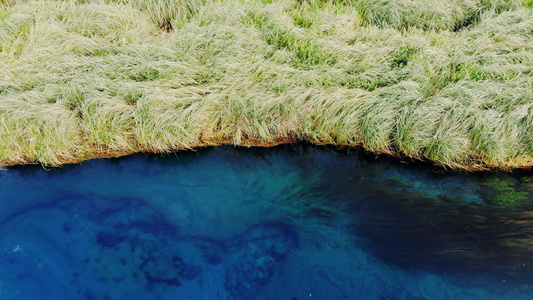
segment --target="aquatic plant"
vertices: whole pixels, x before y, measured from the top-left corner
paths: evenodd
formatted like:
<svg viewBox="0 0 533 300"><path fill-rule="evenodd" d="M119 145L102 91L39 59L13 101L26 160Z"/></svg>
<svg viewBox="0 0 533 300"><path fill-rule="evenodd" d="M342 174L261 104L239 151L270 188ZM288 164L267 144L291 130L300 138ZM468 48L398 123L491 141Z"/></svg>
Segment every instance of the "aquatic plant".
<svg viewBox="0 0 533 300"><path fill-rule="evenodd" d="M362 1L230 0L217 1L201 0L104 0L24 1L2 0L0 4L0 165L37 162L49 165L58 165L98 156L117 156L140 151L161 152L224 144L265 146L297 140L348 146L361 146L370 151L430 160L444 166L476 169L525 167L533 164L533 74L530 70L533 60L533 12L530 0L466 1L366 0Z"/></svg>
<svg viewBox="0 0 533 300"><path fill-rule="evenodd" d="M514 186L514 184L508 181L499 179L498 177L490 177L486 180L492 187L493 191L489 192L488 195L490 201L498 205L503 206L515 208L521 205L524 200L528 200L528 192L524 191L517 191Z"/></svg>
<svg viewBox="0 0 533 300"><path fill-rule="evenodd" d="M533 181L533 176L523 176L520 180L523 182L529 182Z"/></svg>

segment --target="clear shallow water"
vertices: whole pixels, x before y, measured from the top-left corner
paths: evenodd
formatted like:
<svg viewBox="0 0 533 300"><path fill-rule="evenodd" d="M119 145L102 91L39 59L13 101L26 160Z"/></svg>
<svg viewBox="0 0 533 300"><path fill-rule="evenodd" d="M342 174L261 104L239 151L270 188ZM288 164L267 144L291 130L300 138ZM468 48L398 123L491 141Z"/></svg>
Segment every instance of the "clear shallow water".
<svg viewBox="0 0 533 300"><path fill-rule="evenodd" d="M11 168L0 172L0 299L453 299L532 299L533 225L529 193L533 191L529 173L442 174L417 165L405 165L394 159L375 159L356 152L346 153L302 144L268 149L213 148L167 157L136 155L119 159L97 160L47 171L35 166Z"/></svg>

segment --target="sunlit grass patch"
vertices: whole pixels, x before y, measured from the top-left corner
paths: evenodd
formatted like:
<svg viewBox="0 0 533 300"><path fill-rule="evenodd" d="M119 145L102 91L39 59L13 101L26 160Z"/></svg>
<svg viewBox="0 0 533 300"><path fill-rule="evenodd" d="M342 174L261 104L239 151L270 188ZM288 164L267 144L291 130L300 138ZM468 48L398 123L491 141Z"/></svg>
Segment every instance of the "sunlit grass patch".
<svg viewBox="0 0 533 300"><path fill-rule="evenodd" d="M108 0L113 2L122 3L135 8L139 10L148 16L150 20L160 28L169 31L173 29L173 22L183 22L192 16L197 13L203 1L201 0Z"/></svg>
<svg viewBox="0 0 533 300"><path fill-rule="evenodd" d="M86 101L80 109L81 119L80 126L85 135L85 141L95 148L101 151L118 150L130 152L136 149L137 144L132 132L135 127L135 119L134 108L125 103L112 98L99 98L95 97L90 100Z"/></svg>
<svg viewBox="0 0 533 300"><path fill-rule="evenodd" d="M141 99L136 103L135 120L135 127L133 131L141 149L157 152L163 152L169 149L187 149L199 146L201 145L201 127L205 122L204 108L201 101L195 92L180 91L180 90L164 92L155 90L150 96ZM184 97L175 97L179 95Z"/></svg>
<svg viewBox="0 0 533 300"><path fill-rule="evenodd" d="M79 150L80 139L76 116L72 113L57 104L38 104L23 100L16 101L4 101L2 112L0 118L0 143L3 151L0 151L0 159L6 163L18 163L29 162L38 160L44 164L53 165L58 165L75 157Z"/></svg>
<svg viewBox="0 0 533 300"><path fill-rule="evenodd" d="M499 13L503 11L513 10L522 7L523 0L508 0L502 1L480 0L472 1L458 0L438 1L394 0L390 1L380 0L363 0L358 1L354 4L360 12L363 22L381 27L392 27L398 29L406 29L410 27L414 27L429 30L443 30L458 31L478 24L483 18L483 12L491 11Z"/></svg>

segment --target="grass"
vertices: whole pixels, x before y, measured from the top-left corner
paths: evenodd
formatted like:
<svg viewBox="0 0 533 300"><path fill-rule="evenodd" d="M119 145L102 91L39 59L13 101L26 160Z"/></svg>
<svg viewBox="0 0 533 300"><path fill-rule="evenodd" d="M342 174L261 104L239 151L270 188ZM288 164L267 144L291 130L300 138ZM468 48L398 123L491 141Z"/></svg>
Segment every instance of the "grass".
<svg viewBox="0 0 533 300"><path fill-rule="evenodd" d="M294 140L363 147L367 150L430 160L447 167L508 169L533 166L533 6L531 1L453 0L436 1L386 0L261 0L69 0L60 1L0 0L0 165L39 162L46 165L58 165L98 156L115 156L139 151L162 152L220 144L267 145Z"/></svg>

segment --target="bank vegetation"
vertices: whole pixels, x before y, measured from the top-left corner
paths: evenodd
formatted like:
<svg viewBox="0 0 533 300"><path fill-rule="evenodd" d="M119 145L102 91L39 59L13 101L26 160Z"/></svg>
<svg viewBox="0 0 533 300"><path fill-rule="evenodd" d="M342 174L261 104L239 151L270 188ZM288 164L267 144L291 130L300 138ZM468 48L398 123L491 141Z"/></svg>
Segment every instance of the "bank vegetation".
<svg viewBox="0 0 533 300"><path fill-rule="evenodd" d="M52 166L98 157L118 156L141 151L158 153L221 144L265 146L294 141L361 147L369 151L432 161L446 167L477 169L493 168L508 169L533 166L533 0L146 0L82 0L74 1L0 0L0 165L40 162Z"/></svg>

